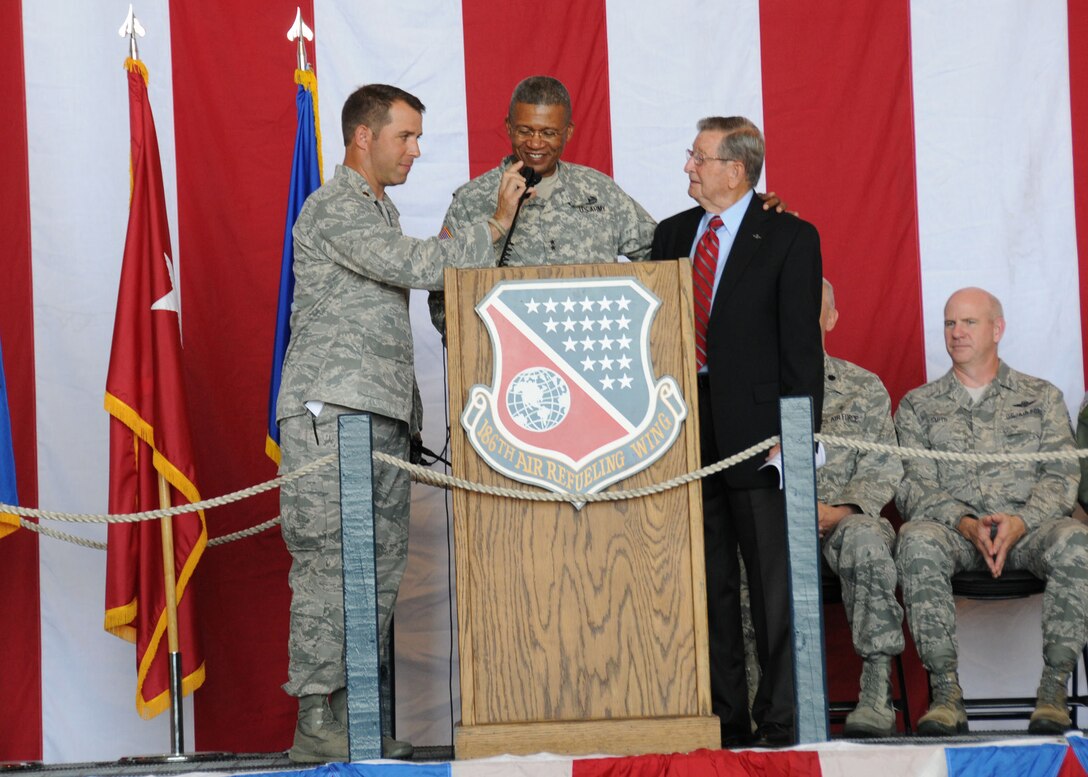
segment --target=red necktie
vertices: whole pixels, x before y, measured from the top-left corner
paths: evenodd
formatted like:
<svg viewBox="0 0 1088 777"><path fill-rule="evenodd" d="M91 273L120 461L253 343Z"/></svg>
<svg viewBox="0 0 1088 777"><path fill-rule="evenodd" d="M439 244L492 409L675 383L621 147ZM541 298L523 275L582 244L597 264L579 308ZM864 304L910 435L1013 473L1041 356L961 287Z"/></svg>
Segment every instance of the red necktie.
<svg viewBox="0 0 1088 777"><path fill-rule="evenodd" d="M706 230L701 237L696 247L693 268L693 283L695 326L695 335L697 370L701 370L707 363L707 344L706 339L713 295L714 282L718 258L719 240L716 230L723 225L722 219L716 215L711 218Z"/></svg>

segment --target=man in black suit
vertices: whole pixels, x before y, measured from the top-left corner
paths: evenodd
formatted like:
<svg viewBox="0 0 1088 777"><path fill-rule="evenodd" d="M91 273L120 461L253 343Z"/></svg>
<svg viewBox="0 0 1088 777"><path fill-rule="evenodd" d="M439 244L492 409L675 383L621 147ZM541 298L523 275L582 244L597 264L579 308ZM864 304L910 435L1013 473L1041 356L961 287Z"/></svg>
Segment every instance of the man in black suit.
<svg viewBox="0 0 1088 777"><path fill-rule="evenodd" d="M760 199L752 196L765 158L763 136L754 123L740 117L702 119L684 171L689 175L689 194L700 205L660 222L653 237L651 259L693 258L701 449L703 464L711 464L780 432L778 398L790 395L811 395L818 428L823 389L823 359L819 323L822 269L818 233L812 225L788 214L763 209ZM776 746L794 744L794 691L784 499L773 468L762 469L759 455L703 481L703 497L712 705L721 722L723 747L752 743L752 719L756 722L755 745ZM747 571L761 678L749 717L739 597L738 545Z"/></svg>

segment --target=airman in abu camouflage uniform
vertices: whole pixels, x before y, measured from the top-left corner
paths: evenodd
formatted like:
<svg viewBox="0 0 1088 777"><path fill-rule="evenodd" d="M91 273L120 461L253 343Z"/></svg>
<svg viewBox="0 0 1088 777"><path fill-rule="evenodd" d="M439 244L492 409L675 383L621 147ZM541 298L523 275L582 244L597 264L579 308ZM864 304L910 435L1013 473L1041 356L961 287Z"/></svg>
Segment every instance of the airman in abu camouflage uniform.
<svg viewBox="0 0 1088 777"><path fill-rule="evenodd" d="M508 228L526 183L514 165L502 178L495 214L463 229L455 240L419 240L402 235L398 213L384 189L404 182L419 151L423 106L417 98L395 87L377 84L360 88L347 99L342 116L346 155L333 178L308 198L293 228L295 288L289 341L277 409L284 474L337 450L337 417L345 412L371 412L374 449L407 460L410 434L420 426L407 296L410 288L441 289L445 266L478 267L495 264L491 244ZM347 759L347 747L339 487L336 468L325 468L281 488L282 533L293 560L289 576L292 592L287 693L299 697L299 718L290 758L304 763ZM374 499L381 664L387 678L390 618L406 563L410 481L404 470L374 462ZM411 755L411 744L383 738L383 754L391 758ZM388 705L382 705L386 732L391 721Z"/></svg>
<svg viewBox="0 0 1088 777"><path fill-rule="evenodd" d="M898 456L828 445L826 463L816 471L819 525L823 556L841 581L842 597L856 652L863 658L859 703L845 720L844 735L852 737L879 737L894 734L895 715L890 696L890 661L903 650L902 610L895 596L897 578L892 552L896 534L890 523L879 515L881 510L893 497L903 471ZM896 445L889 393L875 374L825 353L822 434ZM832 286L825 278L820 319L822 335L833 329L838 319Z"/></svg>
<svg viewBox="0 0 1088 777"><path fill-rule="evenodd" d="M1006 569L1026 569L1046 581L1042 617L1044 666L1029 727L1031 733L1062 733L1072 725L1066 705L1066 683L1088 636L1088 529L1067 517L1074 503L1079 469L1075 461L1045 461L1022 463L965 463L906 458L905 475L895 500L907 523L900 529L896 558L909 623L920 657L930 674L931 706L919 723L919 734L948 735L968 730L958 675L955 610L949 578L961 570L988 570L996 579ZM1074 448L1069 417L1060 391L1049 382L1014 371L998 358L997 347L1006 326L999 301L985 290L970 288L953 293L945 307L945 342L953 364L948 374L909 393L901 402L895 420L901 447L985 454L1056 451Z"/></svg>
<svg viewBox="0 0 1088 777"><path fill-rule="evenodd" d="M613 263L620 254L634 260L647 260L656 221L608 176L588 167L559 161L574 130L569 92L559 80L544 76L532 76L519 83L512 96L506 126L514 152L496 168L459 187L445 217L441 235L454 235L488 215L503 170L516 160L541 175L534 197L523 203L510 243L506 264L513 266L555 264ZM445 332L444 299L440 291L429 296L432 319L440 332ZM495 243L495 258L499 260L506 238Z"/></svg>
<svg viewBox="0 0 1088 777"><path fill-rule="evenodd" d="M1082 522L1088 523L1088 458L1079 459L1080 467L1080 479L1078 488L1077 503L1073 517ZM1077 447L1082 448L1088 448L1088 394L1086 394L1081 403L1076 421L1075 436Z"/></svg>

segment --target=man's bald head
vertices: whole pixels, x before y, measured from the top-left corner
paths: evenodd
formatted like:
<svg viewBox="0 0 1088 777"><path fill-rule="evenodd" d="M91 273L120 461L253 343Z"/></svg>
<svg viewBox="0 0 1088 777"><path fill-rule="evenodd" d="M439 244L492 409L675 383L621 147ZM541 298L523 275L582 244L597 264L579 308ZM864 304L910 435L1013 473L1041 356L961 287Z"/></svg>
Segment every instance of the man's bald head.
<svg viewBox="0 0 1088 777"><path fill-rule="evenodd" d="M950 296L944 308L944 331L946 348L952 360L954 371L966 385L985 385L995 376L999 364L997 348L1005 328L1005 323L1002 305L994 295L982 288L970 287L957 291Z"/></svg>
<svg viewBox="0 0 1088 777"><path fill-rule="evenodd" d="M977 287L966 287L955 292L949 297L945 307L946 317L950 306L955 302L969 301L977 305L982 305L988 310L991 320L1004 319L1003 307L1000 301L996 296L984 289Z"/></svg>
<svg viewBox="0 0 1088 777"><path fill-rule="evenodd" d="M821 340L825 345L826 334L834 328L838 319L838 312L836 308L835 301L834 289L831 283L825 278L823 278L822 285L822 296L820 316L819 321L821 332Z"/></svg>

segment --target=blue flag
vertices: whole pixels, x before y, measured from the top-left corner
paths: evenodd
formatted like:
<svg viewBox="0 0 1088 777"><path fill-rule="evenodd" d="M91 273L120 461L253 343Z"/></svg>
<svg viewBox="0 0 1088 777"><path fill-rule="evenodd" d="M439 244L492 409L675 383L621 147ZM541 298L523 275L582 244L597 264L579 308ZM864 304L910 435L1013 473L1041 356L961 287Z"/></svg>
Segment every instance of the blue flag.
<svg viewBox="0 0 1088 777"><path fill-rule="evenodd" d="M7 396L7 389L4 375L2 346L0 346L0 504L18 505L18 501L15 472L14 453ZM19 527L18 518L10 514L0 514L0 537L5 536Z"/></svg>
<svg viewBox="0 0 1088 777"><path fill-rule="evenodd" d="M296 97L297 115L297 127L286 213L286 221L283 245L271 379L270 383L266 453L275 463L280 464L279 434L276 413L277 399L281 383L283 363L290 336L290 318L294 287L293 263L294 257L292 230L298 215L307 197L321 185L320 131L317 115L317 78L310 70L296 70L295 79L298 86Z"/></svg>
<svg viewBox="0 0 1088 777"><path fill-rule="evenodd" d="M1041 743L1022 746L1006 746L950 747L945 751L948 777L1004 777L1011 774L1020 777L1057 777L1069 746L1063 744Z"/></svg>

